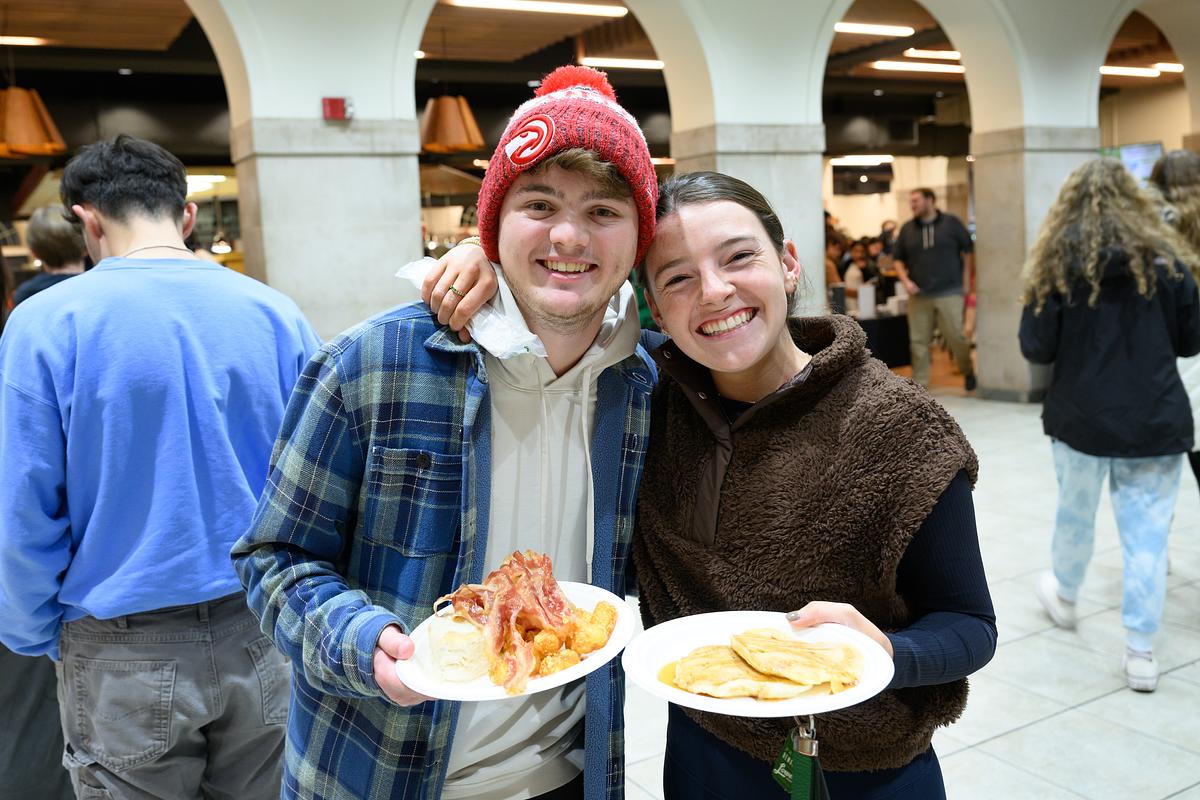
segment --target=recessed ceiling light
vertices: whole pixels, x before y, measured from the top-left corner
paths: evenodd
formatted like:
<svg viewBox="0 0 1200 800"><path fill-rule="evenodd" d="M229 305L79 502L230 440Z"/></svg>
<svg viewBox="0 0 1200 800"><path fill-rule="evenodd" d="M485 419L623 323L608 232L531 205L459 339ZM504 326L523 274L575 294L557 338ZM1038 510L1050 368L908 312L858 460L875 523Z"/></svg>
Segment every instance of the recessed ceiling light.
<svg viewBox="0 0 1200 800"><path fill-rule="evenodd" d="M603 68L620 68L637 69L660 70L664 68L664 61L652 59L638 59L595 57L584 57L578 62L584 66Z"/></svg>
<svg viewBox="0 0 1200 800"><path fill-rule="evenodd" d="M0 36L0 45L21 46L42 46L50 44L52 41L41 37L21 36Z"/></svg>
<svg viewBox="0 0 1200 800"><path fill-rule="evenodd" d="M965 72L965 68L961 65L949 64L941 64L917 62L875 61L871 66L878 70L940 73L955 73L960 74Z"/></svg>
<svg viewBox="0 0 1200 800"><path fill-rule="evenodd" d="M868 182L868 177L865 175L860 175L859 179L860 183L864 183Z"/></svg>
<svg viewBox="0 0 1200 800"><path fill-rule="evenodd" d="M883 96L885 94L884 90L880 89L875 89L873 90L873 94L876 98L877 97Z"/></svg>
<svg viewBox="0 0 1200 800"><path fill-rule="evenodd" d="M588 16L623 17L629 13L625 6L575 3L567 2L552 2L540 0L447 0L448 5L471 8L564 14Z"/></svg>
<svg viewBox="0 0 1200 800"><path fill-rule="evenodd" d="M939 91L935 92L935 97L940 99L941 98L945 97L945 93L943 91Z"/></svg>
<svg viewBox="0 0 1200 800"><path fill-rule="evenodd" d="M889 163L893 163L894 157L888 154L882 154L878 155L850 155L832 158L829 163L833 166L848 166L869 167L878 166Z"/></svg>
<svg viewBox="0 0 1200 800"><path fill-rule="evenodd" d="M422 59L426 57L425 51L419 49L414 51L414 57L417 59Z"/></svg>
<svg viewBox="0 0 1200 800"><path fill-rule="evenodd" d="M119 68L117 71L118 74L124 76L128 76L133 74L133 70L129 68Z"/></svg>
<svg viewBox="0 0 1200 800"><path fill-rule="evenodd" d="M541 81L537 79L527 81L527 86L530 88L537 88L541 86Z"/></svg>
<svg viewBox="0 0 1200 800"><path fill-rule="evenodd" d="M1158 69L1152 68L1117 66L1104 65L1099 68L1100 74L1105 75L1132 77L1155 78L1159 77L1161 73Z"/></svg>
<svg viewBox="0 0 1200 800"><path fill-rule="evenodd" d="M906 26L897 26L844 22L837 22L834 27L836 32L841 33L899 37L912 36L915 32L914 28Z"/></svg>
<svg viewBox="0 0 1200 800"><path fill-rule="evenodd" d="M909 48L902 52L905 57L946 60L961 60L961 52L954 50L932 50L913 48Z"/></svg>

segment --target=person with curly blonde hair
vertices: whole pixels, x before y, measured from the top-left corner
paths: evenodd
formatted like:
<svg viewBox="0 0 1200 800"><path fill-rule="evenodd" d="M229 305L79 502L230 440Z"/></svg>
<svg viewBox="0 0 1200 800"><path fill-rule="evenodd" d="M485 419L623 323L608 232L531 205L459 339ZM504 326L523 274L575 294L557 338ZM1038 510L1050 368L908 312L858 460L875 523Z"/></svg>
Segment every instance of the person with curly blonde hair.
<svg viewBox="0 0 1200 800"><path fill-rule="evenodd" d="M1130 689L1147 692L1155 690L1159 673L1152 646L1162 615L1166 588L1167 540L1182 469L1182 454L1193 449L1193 419L1174 359L1200 353L1200 298L1193 273L1200 265L1181 235L1163 220L1155 203L1118 161L1097 158L1082 165L1068 177L1044 222L1022 273L1020 345L1027 360L1055 366L1043 409L1044 430L1051 438L1059 491L1052 545L1052 570L1039 577L1037 596L1056 626L1075 628L1075 602L1093 551L1095 511L1107 475L1124 557L1122 620L1128 643L1122 663Z"/></svg>
<svg viewBox="0 0 1200 800"><path fill-rule="evenodd" d="M1151 187L1158 192L1163 218L1181 233L1195 252L1200 254L1200 155L1190 150L1175 150L1164 155L1155 165L1151 174ZM1189 397L1194 421L1200 420L1200 356L1179 359L1177 363L1181 378ZM1200 450L1195 445L1187 456L1198 484L1200 484Z"/></svg>

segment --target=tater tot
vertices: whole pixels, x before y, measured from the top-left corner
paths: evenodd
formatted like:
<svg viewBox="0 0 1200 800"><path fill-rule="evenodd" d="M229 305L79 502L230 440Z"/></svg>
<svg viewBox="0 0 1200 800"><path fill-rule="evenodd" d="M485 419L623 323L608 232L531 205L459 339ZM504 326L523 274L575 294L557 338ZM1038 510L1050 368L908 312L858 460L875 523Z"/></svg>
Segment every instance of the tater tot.
<svg viewBox="0 0 1200 800"><path fill-rule="evenodd" d="M580 625L570 643L571 647L579 653L584 654L590 653L603 647L607 642L609 636L603 627L589 623Z"/></svg>
<svg viewBox="0 0 1200 800"><path fill-rule="evenodd" d="M606 632L610 637L616 625L617 617L617 610L612 604L605 602L599 602L590 615L591 624L597 626L602 627Z"/></svg>
<svg viewBox="0 0 1200 800"><path fill-rule="evenodd" d="M552 631L548 630L540 630L533 639L533 646L535 657L542 658L558 651L561 647L562 643L558 636Z"/></svg>
<svg viewBox="0 0 1200 800"><path fill-rule="evenodd" d="M563 670L580 663L581 658L579 653L570 649L563 649L562 651L549 654L541 661L538 670L538 676L546 676Z"/></svg>

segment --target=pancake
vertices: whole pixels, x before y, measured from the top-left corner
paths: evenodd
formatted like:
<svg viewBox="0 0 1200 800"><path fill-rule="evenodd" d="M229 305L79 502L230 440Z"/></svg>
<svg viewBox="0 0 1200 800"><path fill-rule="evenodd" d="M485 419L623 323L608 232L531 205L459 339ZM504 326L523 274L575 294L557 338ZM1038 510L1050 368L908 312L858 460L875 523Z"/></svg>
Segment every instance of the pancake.
<svg viewBox="0 0 1200 800"><path fill-rule="evenodd" d="M732 649L754 669L766 675L790 680L797 683L815 685L828 682L835 693L858 683L864 671L864 659L858 649L847 643L800 641L774 629L755 629L731 636Z"/></svg>
<svg viewBox="0 0 1200 800"><path fill-rule="evenodd" d="M764 674L754 669L739 657L730 647L719 645L698 648L677 662L675 672L674 683L678 688L694 693L720 698L743 697L754 697L764 700L775 700L795 697L807 691L810 686Z"/></svg>

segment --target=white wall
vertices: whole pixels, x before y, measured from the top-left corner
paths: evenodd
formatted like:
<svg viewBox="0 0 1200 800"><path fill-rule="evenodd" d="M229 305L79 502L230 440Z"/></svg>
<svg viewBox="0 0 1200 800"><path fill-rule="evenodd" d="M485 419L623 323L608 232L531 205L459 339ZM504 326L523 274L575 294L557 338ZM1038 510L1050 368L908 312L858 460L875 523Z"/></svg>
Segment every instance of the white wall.
<svg viewBox="0 0 1200 800"><path fill-rule="evenodd" d="M947 157L897 157L892 164L894 178L891 193L864 195L833 195L832 168L827 159L824 164L823 191L824 206L838 221L842 229L854 238L878 235L884 221L891 218L903 224L911 215L908 206L908 196L911 190L921 187L929 187L937 193L940 207L966 219L965 210L947 206L948 201L965 193L965 160L955 159L953 164Z"/></svg>
<svg viewBox="0 0 1200 800"><path fill-rule="evenodd" d="M1191 132L1190 108L1186 88L1182 82L1166 86L1150 86L1144 89L1125 89L1100 101L1101 142L1104 147L1151 141L1161 141L1167 151L1182 148L1184 135Z"/></svg>

